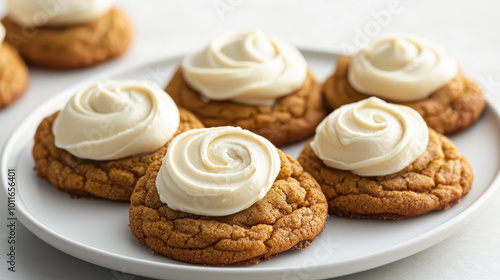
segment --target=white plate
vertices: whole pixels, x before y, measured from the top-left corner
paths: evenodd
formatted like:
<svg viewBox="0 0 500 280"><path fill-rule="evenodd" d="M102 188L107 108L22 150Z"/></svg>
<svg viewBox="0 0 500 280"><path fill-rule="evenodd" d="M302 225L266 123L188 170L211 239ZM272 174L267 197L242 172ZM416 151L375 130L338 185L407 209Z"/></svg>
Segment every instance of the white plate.
<svg viewBox="0 0 500 280"><path fill-rule="evenodd" d="M128 78L152 80L164 87L180 61L179 57L163 60L111 75L102 75L65 91L49 100L32 113L17 129L6 144L1 161L1 170L17 168L17 216L24 226L47 243L73 256L98 265L125 272L149 277L183 279L254 279L260 277L264 279L313 279L339 276L369 269L389 263L426 249L448 237L479 214L500 184L498 173L500 154L500 118L496 109L489 105L480 120L465 132L451 138L472 164L475 174L473 189L459 204L447 210L401 221L353 220L329 216L325 230L308 249L282 253L277 257L250 267L212 267L186 264L151 254L146 247L139 244L128 229L128 203L120 203L103 200L72 199L66 194L55 190L45 182L37 178L33 168L34 164L31 155L35 130L42 119L63 106L68 98L82 85L107 78ZM311 68L320 80L324 80L333 70L336 56L332 54L303 51ZM301 148L301 143L282 149L296 158ZM6 172L1 172L3 185L6 191Z"/></svg>

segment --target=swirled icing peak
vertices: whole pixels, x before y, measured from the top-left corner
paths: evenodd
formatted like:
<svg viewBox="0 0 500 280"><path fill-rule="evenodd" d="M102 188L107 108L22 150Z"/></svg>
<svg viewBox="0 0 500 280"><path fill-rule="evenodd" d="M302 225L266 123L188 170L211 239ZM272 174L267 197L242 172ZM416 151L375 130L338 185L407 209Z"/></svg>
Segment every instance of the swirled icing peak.
<svg viewBox="0 0 500 280"><path fill-rule="evenodd" d="M228 33L212 41L203 51L187 57L182 61L183 75L189 86L196 90L203 96L211 100L231 100L235 102L254 105L272 105L277 98L291 93L300 88L306 79L307 65L303 56L297 48L277 38L268 36L260 31L256 30L248 33Z"/></svg>
<svg viewBox="0 0 500 280"><path fill-rule="evenodd" d="M117 0L66 0L62 1L24 0L7 0L8 16L11 20L22 26L28 27L43 26L59 26L75 24L86 22L102 15L109 11L115 4Z"/></svg>
<svg viewBox="0 0 500 280"><path fill-rule="evenodd" d="M352 87L360 92L395 101L408 102L424 99L451 80L458 73L458 66L456 60L445 51L443 47L434 44L425 39L412 35L400 34L382 36L354 55L348 73L348 80Z"/></svg>
<svg viewBox="0 0 500 280"><path fill-rule="evenodd" d="M199 215L216 216L222 216L236 213L247 208L265 196L273 184L280 170L280 158L276 148L266 139L249 131L236 127L215 127L211 128L195 129L183 133L174 138L170 144L157 176L156 183L160 199L172 209Z"/></svg>
<svg viewBox="0 0 500 280"><path fill-rule="evenodd" d="M74 95L55 119L53 125L53 130L56 146L80 158L99 160L112 160L138 154L152 152L164 145L174 134L177 130L179 125L179 110L168 94L153 82L128 80L122 81L107 80L92 85L79 91Z"/></svg>
<svg viewBox="0 0 500 280"><path fill-rule="evenodd" d="M338 169L351 171L356 174L363 176L379 176L391 174L400 171L410 164L425 151L428 143L428 128L421 115L410 107L388 103L376 97L371 97L362 101L342 106L334 111L322 121L317 128L315 137L311 144L313 151L327 166Z"/></svg>

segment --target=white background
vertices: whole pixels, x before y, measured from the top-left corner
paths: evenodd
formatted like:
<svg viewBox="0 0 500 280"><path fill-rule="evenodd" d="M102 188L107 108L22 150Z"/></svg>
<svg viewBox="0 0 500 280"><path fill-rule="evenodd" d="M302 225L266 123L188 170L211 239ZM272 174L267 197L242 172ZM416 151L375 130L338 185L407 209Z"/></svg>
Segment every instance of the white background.
<svg viewBox="0 0 500 280"><path fill-rule="evenodd" d="M489 102L495 106L500 106L498 94L500 87L500 2L491 0L461 1L375 1L371 0L319 1L220 0L212 1L123 0L117 3L129 17L134 27L134 42L126 56L117 60L89 69L61 72L30 68L31 81L29 89L24 96L13 105L0 111L0 143L2 147L17 124L39 104L73 84L99 73L116 69L123 69L162 57L190 52L201 48L211 39L227 30L246 30L257 28L288 41L299 47L343 53L359 46L365 41L386 32L407 32L422 35L446 47L458 60L466 74L477 81L483 88ZM500 279L500 192L478 219L451 237L422 252L396 262L371 270L343 277L337 279ZM138 276L124 274L87 263L57 250L43 242L18 223L16 234L18 244L17 253L17 273L7 272L6 255L7 227L0 223L0 279L146 279ZM5 193L1 192L0 219L6 221ZM6 14L3 1L0 16Z"/></svg>

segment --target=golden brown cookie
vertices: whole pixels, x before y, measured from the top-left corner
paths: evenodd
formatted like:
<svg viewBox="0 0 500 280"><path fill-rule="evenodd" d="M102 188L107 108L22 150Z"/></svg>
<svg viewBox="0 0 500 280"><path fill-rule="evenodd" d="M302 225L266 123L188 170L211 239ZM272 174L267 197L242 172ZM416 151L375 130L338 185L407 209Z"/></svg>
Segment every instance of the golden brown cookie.
<svg viewBox="0 0 500 280"><path fill-rule="evenodd" d="M177 105L186 108L198 117L206 127L227 126L238 126L265 137L278 147L284 146L307 138L313 134L316 127L326 115L326 109L320 93L320 86L310 71L302 88L286 96L279 98L272 107L247 105L228 101L204 101L199 93L189 88L184 79L181 68L179 68L174 75L166 89Z"/></svg>
<svg viewBox="0 0 500 280"><path fill-rule="evenodd" d="M184 262L211 265L246 265L255 264L275 256L281 252L292 249L302 249L308 246L323 230L328 214L326 200L317 183L300 165L296 160L278 150L281 161L281 169L273 185L265 197L248 208L232 215L217 217L199 216L172 210L160 200L155 183L157 173L162 163L161 160L156 160L143 178L139 180L131 197L130 218L130 228L141 244L145 244L154 253Z"/></svg>
<svg viewBox="0 0 500 280"><path fill-rule="evenodd" d="M91 21L81 24L59 27L51 27L47 26L35 28L28 28L17 25L6 16L2 21L7 31L6 39L19 50L22 57L28 62L43 68L56 69L75 69L89 67L110 59L123 55L130 45L132 32L131 27L126 16L115 8L104 15Z"/></svg>
<svg viewBox="0 0 500 280"><path fill-rule="evenodd" d="M449 82L444 86L439 89L426 99L420 101L405 103L388 100L385 101L408 106L419 112L429 126L438 132L447 134L461 131L465 129L477 120L481 114L486 104L485 99L479 86L465 77L461 71ZM342 56L338 59L335 73L326 80L322 89L327 103L333 110L343 105L356 102L371 96L356 91L349 83L347 78L349 66L351 62L351 57L347 56Z"/></svg>
<svg viewBox="0 0 500 280"><path fill-rule="evenodd" d="M57 189L67 192L73 197L96 197L114 200L128 201L138 179L143 176L151 163L165 155L168 144L152 153L148 154L133 156L117 160L100 161L77 158L66 151L56 147L54 143L54 136L52 132L52 124L57 114L56 112L42 121L35 134L35 143L32 151L37 175L51 184ZM202 124L194 115L183 109L179 109L180 115L180 122L178 130L172 138L181 133L194 128L203 128Z"/></svg>
<svg viewBox="0 0 500 280"><path fill-rule="evenodd" d="M27 67L15 49L9 43L4 41L1 45L0 50L0 109L11 104L24 93L28 85L29 76Z"/></svg>
<svg viewBox="0 0 500 280"><path fill-rule="evenodd" d="M318 181L328 201L329 212L342 216L354 218L401 219L419 215L435 210L446 209L457 203L470 191L473 179L473 171L466 158L462 156L451 140L429 128L429 142L426 151L406 168L399 172L385 176L371 177L364 177L356 175L349 171L340 170L328 167L315 155L308 142L305 146L298 159L305 169Z"/></svg>

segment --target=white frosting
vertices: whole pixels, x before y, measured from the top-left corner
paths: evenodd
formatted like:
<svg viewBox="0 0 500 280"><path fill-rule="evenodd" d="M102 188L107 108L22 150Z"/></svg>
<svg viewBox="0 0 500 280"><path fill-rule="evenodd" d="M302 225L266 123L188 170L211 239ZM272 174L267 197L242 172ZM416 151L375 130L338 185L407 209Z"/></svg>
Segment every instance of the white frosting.
<svg viewBox="0 0 500 280"><path fill-rule="evenodd" d="M351 171L356 174L363 176L379 176L391 174L400 171L410 164L425 151L428 143L428 127L419 113L407 106L390 104L375 97L371 97L362 101L342 106L334 111L322 121L316 130L316 134L311 144L313 151L327 166L338 169Z"/></svg>
<svg viewBox="0 0 500 280"><path fill-rule="evenodd" d="M456 60L451 56L440 46L434 44L425 39L410 35L402 34L384 36L376 40L353 56L352 62L348 71L348 80L352 87L360 92L399 102L409 102L426 98L438 89L450 81L458 72L458 66Z"/></svg>
<svg viewBox="0 0 500 280"><path fill-rule="evenodd" d="M50 1L36 0L7 0L8 17L13 21L22 26L30 27L41 26L61 26L81 23L89 21L102 15L109 11L115 4L117 0L54 0Z"/></svg>
<svg viewBox="0 0 500 280"><path fill-rule="evenodd" d="M212 41L202 52L186 57L182 63L184 77L188 85L210 100L231 100L235 102L254 105L272 105L277 98L289 94L303 86L307 73L307 65L303 56L297 48L277 38L268 36L259 31L253 31L246 33L228 33Z"/></svg>
<svg viewBox="0 0 500 280"><path fill-rule="evenodd" d="M4 25L0 23L0 43L3 42L4 38L5 40L6 31L4 26L2 26Z"/></svg>
<svg viewBox="0 0 500 280"><path fill-rule="evenodd" d="M92 85L77 92L57 116L52 127L56 146L80 158L99 160L112 160L138 154L152 152L164 145L174 134L177 130L179 125L179 111L174 102L166 92L153 82L128 80L124 81L115 81L109 80Z"/></svg>
<svg viewBox="0 0 500 280"><path fill-rule="evenodd" d="M214 216L221 216L233 214L245 209L264 197L273 184L280 170L280 158L276 148L265 138L238 127L214 127L212 128L194 129L183 133L174 138L170 144L157 176L156 183L160 199L172 209L199 215Z"/></svg>

